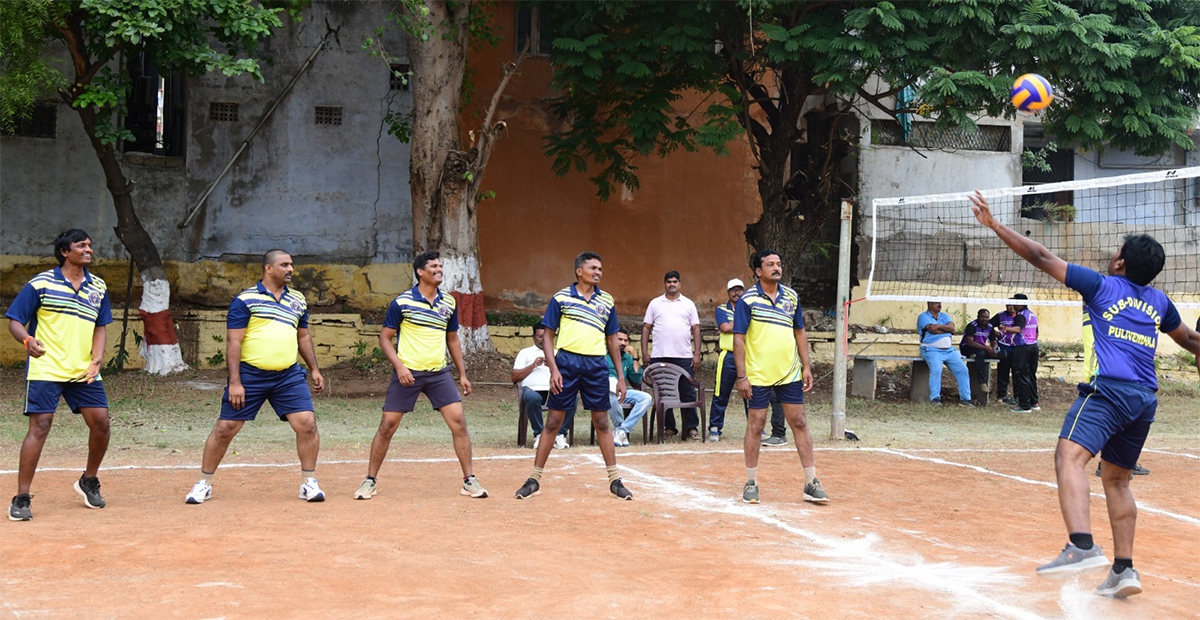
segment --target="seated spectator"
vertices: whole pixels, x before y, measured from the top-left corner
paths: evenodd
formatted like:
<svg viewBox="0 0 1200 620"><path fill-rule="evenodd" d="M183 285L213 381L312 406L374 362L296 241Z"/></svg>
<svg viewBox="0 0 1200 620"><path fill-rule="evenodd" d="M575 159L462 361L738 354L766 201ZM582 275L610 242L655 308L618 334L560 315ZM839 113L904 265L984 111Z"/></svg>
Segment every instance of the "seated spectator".
<svg viewBox="0 0 1200 620"><path fill-rule="evenodd" d="M611 356L606 355L609 376L610 408L610 417L613 424L613 442L618 447L629 447L628 435L648 411L652 403L651 394L632 388L627 388L624 401L618 401L616 393L616 385L617 375L615 366ZM642 372L637 362L628 351L629 335L623 328L617 332L617 340L620 350L622 367L627 384L636 383L640 385ZM622 402L630 403L632 408L627 418L623 413Z"/></svg>
<svg viewBox="0 0 1200 620"><path fill-rule="evenodd" d="M968 371L958 351L953 345L952 336L955 327L952 319L947 313L941 312L942 303L938 301L929 301L927 305L927 311L918 316L917 327L920 334L920 354L929 367L929 387L931 404L941 407L941 381L943 365L949 367L957 382L961 404L968 407L971 403L971 390Z"/></svg>
<svg viewBox="0 0 1200 620"><path fill-rule="evenodd" d="M979 309L977 315L977 319L967 324L960 342L959 349L962 355L976 362L974 369L976 384L987 385L989 368L983 361L988 358L999 358L999 352L995 347L997 339L997 332L990 322L990 312L986 309Z"/></svg>
<svg viewBox="0 0 1200 620"><path fill-rule="evenodd" d="M512 383L521 383L521 406L526 415L534 434L534 450L538 446L543 426L542 407L546 404L549 393L550 381L550 370L545 364L545 357L542 347L545 335L545 326L539 324L534 327L533 336L534 345L521 350L515 358L511 377ZM566 435L571 427L575 410L568 411L559 432L555 439L555 448L570 448Z"/></svg>

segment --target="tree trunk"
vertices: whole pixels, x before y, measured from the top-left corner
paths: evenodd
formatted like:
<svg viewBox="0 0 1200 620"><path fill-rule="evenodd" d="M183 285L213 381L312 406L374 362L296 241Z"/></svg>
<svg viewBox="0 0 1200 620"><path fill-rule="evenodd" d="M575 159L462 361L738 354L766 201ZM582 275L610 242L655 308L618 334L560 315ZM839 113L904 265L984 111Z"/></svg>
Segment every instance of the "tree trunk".
<svg viewBox="0 0 1200 620"><path fill-rule="evenodd" d="M802 256L812 241L816 240L831 214L838 213L840 199L853 194L853 187L845 182L840 173L841 162L849 154L852 144L846 137L846 128L839 126L848 117L844 110L828 110L824 106L804 111L802 132L797 122L799 109L815 89L793 89L790 97L783 98L778 115L783 120L760 145L761 161L758 187L763 204L763 213L759 220L747 226L746 241L756 249L772 248L778 252L785 267L785 277L789 277L788 267L800 265Z"/></svg>
<svg viewBox="0 0 1200 620"><path fill-rule="evenodd" d="M185 370L189 367L183 362L174 323L169 312L170 288L160 255L153 241L137 217L132 200L133 182L125 178L112 145L103 144L95 135L96 119L94 107L76 108L103 170L107 187L113 199L118 223L115 232L140 272L143 284L143 293L139 309L145 334L140 353L145 362L145 370L151 374L162 375Z"/></svg>
<svg viewBox="0 0 1200 620"><path fill-rule="evenodd" d="M407 50L413 73L414 116L410 146L410 188L412 203L414 246L415 253L431 249L440 251L444 270L443 290L453 295L458 303L460 327L459 336L464 352L492 351L483 306L478 249L478 235L472 181L483 170L475 170L478 152L462 150L462 131L459 119L461 95L468 41L468 23L472 3L466 0L449 4L444 0L426 0L429 16L409 15L414 19L428 19L438 30L425 41L409 32L406 37Z"/></svg>

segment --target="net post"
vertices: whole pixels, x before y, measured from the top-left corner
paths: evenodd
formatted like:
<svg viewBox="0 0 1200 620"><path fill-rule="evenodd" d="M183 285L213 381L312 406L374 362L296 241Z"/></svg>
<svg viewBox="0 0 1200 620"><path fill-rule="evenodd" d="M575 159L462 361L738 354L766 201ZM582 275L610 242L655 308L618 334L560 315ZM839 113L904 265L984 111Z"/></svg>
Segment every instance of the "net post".
<svg viewBox="0 0 1200 620"><path fill-rule="evenodd" d="M848 326L851 242L852 217L853 205L849 200L842 200L841 207L840 238L838 257L837 303L836 316L831 427L831 439L842 441L845 437L845 421L847 380Z"/></svg>

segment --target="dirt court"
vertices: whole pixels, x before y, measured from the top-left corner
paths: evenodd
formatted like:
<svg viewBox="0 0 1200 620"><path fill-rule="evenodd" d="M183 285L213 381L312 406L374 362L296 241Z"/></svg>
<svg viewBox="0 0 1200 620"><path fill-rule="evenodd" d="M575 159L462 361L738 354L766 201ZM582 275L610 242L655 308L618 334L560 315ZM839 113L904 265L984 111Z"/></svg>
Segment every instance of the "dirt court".
<svg viewBox="0 0 1200 620"><path fill-rule="evenodd" d="M759 474L763 504L741 503L742 459L738 442L620 449L619 464L636 501L621 502L609 495L598 448L582 445L552 454L540 494L523 502L512 498L532 464L532 450L477 450L476 471L492 497L477 501L458 495L458 468L448 445L394 449L380 476L380 493L369 502L351 499L365 469L361 454L324 452L318 474L329 500L314 505L297 500L298 475L294 457L224 466L216 476L213 500L195 507L181 501L195 479L195 466L108 463L102 473L108 508L88 511L71 488L79 464L48 451L36 480L35 520L0 525L0 618L291 618L295 617L746 618L821 617L1196 618L1200 607L1200 499L1193 484L1200 473L1200 450L1154 449L1153 440L1142 461L1153 473L1133 482L1140 505L1136 560L1146 592L1125 601L1100 598L1091 591L1104 577L1103 570L1063 579L1039 578L1032 569L1055 556L1066 539L1057 508L1050 450L899 450L828 445L817 448L818 473L834 501L824 507L801 502L802 475L794 449L764 449ZM1098 477L1092 477L1094 532L1111 559L1111 540ZM0 470L0 487L14 485L15 472Z"/></svg>

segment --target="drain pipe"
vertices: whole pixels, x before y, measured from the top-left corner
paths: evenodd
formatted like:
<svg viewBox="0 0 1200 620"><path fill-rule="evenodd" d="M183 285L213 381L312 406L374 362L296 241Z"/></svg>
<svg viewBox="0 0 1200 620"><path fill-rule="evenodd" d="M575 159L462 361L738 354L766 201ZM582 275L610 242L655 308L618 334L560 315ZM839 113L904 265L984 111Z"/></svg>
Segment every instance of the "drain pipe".
<svg viewBox="0 0 1200 620"><path fill-rule="evenodd" d="M261 128L271 116L283 99L291 90L299 79L311 65L316 56L326 44L328 37L324 37L319 43L292 79L274 101L270 107L244 141L218 176L210 185L198 201L189 211L184 219L176 225L178 229L183 229L190 225L217 185L229 171Z"/></svg>

